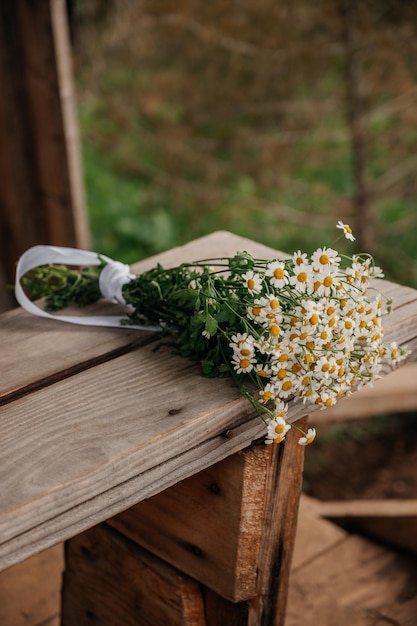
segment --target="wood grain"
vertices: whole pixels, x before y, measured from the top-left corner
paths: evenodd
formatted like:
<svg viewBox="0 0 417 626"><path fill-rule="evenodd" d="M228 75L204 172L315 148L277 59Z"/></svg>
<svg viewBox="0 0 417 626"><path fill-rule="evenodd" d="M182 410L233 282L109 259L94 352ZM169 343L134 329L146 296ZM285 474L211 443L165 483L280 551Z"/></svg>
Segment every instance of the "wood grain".
<svg viewBox="0 0 417 626"><path fill-rule="evenodd" d="M292 573L285 626L351 626L392 625L411 626L415 625L417 610L417 580L415 560L392 552L383 547L356 536L347 535L345 539Z"/></svg>
<svg viewBox="0 0 417 626"><path fill-rule="evenodd" d="M270 450L262 446L254 446L224 460L153 497L142 502L108 521L108 523L138 543L198 580L222 596L235 602L248 599L256 595L257 587L258 558L263 529L267 474L270 463Z"/></svg>
<svg viewBox="0 0 417 626"><path fill-rule="evenodd" d="M156 558L105 525L100 525L68 541L66 548L66 566L64 580L62 608L62 626L90 626L92 622L105 626L154 626L158 625L171 626L206 626L202 595L197 583Z"/></svg>

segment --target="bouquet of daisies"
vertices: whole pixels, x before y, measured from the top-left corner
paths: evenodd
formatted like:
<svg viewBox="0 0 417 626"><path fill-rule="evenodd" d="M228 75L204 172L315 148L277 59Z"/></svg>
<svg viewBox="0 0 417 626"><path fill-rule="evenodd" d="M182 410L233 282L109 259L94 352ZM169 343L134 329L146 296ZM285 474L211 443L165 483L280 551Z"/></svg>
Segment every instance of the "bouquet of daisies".
<svg viewBox="0 0 417 626"><path fill-rule="evenodd" d="M124 302L132 308L123 324L158 326L165 337L168 333L180 355L198 360L205 376L231 376L235 384L256 410L266 425L266 444L282 442L291 426L286 419L289 401L293 399L324 408L333 405L339 398L378 378L383 362L395 363L406 357L407 351L398 347L396 343L385 344L382 317L390 305L370 283L370 279L382 277L382 273L368 254L342 258L335 249L325 247L317 249L310 257L300 251L283 260L258 259L244 251L230 258L207 259L167 269L159 265L141 275L125 278L121 290ZM26 274L22 282L33 298L46 297L49 310L56 310L73 303L88 304L102 297L100 274L107 263L105 259L99 267L77 270L54 266L39 267ZM298 443L305 446L314 440L316 433L312 428L302 433ZM348 239L354 239L350 227L339 221L338 225Z"/></svg>

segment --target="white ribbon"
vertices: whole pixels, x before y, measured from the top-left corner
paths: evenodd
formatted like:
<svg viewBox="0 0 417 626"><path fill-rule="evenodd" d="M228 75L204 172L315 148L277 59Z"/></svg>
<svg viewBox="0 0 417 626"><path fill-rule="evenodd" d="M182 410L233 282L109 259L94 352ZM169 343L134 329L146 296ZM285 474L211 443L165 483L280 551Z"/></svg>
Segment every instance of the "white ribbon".
<svg viewBox="0 0 417 626"><path fill-rule="evenodd" d="M122 325L122 321L127 320L126 316L107 316L103 315L91 316L83 316L53 315L40 308L27 297L21 285L21 278L30 270L44 265L53 264L76 266L99 266L103 260L106 264L99 276L99 287L103 297L113 302L126 304L122 294L122 286L135 277L130 271L129 266L113 260L104 255L99 255L94 252L64 247L37 245L27 250L19 259L16 270L15 295L18 302L25 310L37 316L80 325L90 326L113 327L154 331L161 331L161 326L146 326L127 324Z"/></svg>

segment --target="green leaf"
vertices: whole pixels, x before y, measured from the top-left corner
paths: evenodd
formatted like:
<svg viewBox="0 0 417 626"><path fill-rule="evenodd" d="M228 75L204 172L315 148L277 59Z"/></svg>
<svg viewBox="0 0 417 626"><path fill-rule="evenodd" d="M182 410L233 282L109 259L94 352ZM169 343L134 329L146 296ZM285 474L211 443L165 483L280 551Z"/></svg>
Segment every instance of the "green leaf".
<svg viewBox="0 0 417 626"><path fill-rule="evenodd" d="M218 327L218 322L213 316L208 313L206 315L205 331L211 336L213 336L216 334Z"/></svg>

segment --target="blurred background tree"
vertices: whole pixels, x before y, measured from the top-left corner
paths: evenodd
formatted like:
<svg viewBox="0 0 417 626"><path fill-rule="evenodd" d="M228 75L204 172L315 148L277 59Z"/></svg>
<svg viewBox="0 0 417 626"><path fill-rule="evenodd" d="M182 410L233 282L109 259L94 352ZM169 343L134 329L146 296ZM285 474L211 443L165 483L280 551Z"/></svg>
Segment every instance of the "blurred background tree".
<svg viewBox="0 0 417 626"><path fill-rule="evenodd" d="M94 248L127 263L217 229L226 229L287 251L302 248L307 252L334 240L337 219L350 222L358 239L356 249L372 252L388 277L417 286L417 150L417 4L400 0L294 0L289 4L266 0L107 0L74 1L69 4L84 156L86 187Z"/></svg>

